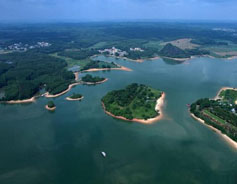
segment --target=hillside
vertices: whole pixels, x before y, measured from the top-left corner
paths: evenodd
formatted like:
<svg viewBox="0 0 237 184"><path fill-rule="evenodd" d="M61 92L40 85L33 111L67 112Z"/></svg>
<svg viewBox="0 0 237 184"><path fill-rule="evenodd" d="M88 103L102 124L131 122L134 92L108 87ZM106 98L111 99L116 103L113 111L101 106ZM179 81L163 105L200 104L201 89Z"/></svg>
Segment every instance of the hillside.
<svg viewBox="0 0 237 184"><path fill-rule="evenodd" d="M159 54L162 56L166 57L177 58L188 58L191 56L188 54L183 50L169 43L167 44L166 44L162 50L161 50Z"/></svg>

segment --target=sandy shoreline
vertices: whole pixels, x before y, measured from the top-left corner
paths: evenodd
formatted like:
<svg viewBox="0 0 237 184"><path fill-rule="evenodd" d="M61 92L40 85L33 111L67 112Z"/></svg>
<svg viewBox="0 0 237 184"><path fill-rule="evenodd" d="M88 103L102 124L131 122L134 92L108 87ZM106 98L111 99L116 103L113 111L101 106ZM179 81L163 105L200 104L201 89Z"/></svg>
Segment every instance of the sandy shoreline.
<svg viewBox="0 0 237 184"><path fill-rule="evenodd" d="M78 81L79 77L79 72L76 72L74 73L75 77L75 81Z"/></svg>
<svg viewBox="0 0 237 184"><path fill-rule="evenodd" d="M33 98L22 100L17 100L5 101L1 103L12 104L18 104L31 103L35 102L36 98L37 97L31 97Z"/></svg>
<svg viewBox="0 0 237 184"><path fill-rule="evenodd" d="M42 96L45 96L47 98L55 98L60 96L70 91L72 88L73 87L82 83L80 82L76 83L74 83L69 85L68 89L67 89L64 91L55 95L50 95L49 92L46 93Z"/></svg>
<svg viewBox="0 0 237 184"><path fill-rule="evenodd" d="M159 109L159 115L153 118L147 119L148 120L141 119L137 119L135 118L131 120L127 119L124 117L120 116L116 116L111 113L107 111L106 110L104 105L102 101L102 106L104 110L105 113L115 118L123 120L132 122L136 122L144 124L151 124L162 119L163 117L163 113L162 108L164 104L165 94L164 92L163 92L161 97L158 99L156 104L155 109L157 112Z"/></svg>
<svg viewBox="0 0 237 184"><path fill-rule="evenodd" d="M136 59L138 60L128 58L126 57L114 57L117 58L125 60L134 62L141 63L145 61L154 60L160 59L162 57L157 56L156 57L143 59Z"/></svg>
<svg viewBox="0 0 237 184"><path fill-rule="evenodd" d="M227 141L230 145L236 149L237 149L237 142L236 142L229 137L225 134L224 134L219 130L210 125L206 124L205 121L200 118L196 117L193 113L190 112L191 117L193 118L204 125L211 129L217 133L225 139L225 141Z"/></svg>
<svg viewBox="0 0 237 184"><path fill-rule="evenodd" d="M79 101L83 99L85 97L82 96L81 98L73 99L69 97L66 97L66 100L71 101Z"/></svg>
<svg viewBox="0 0 237 184"><path fill-rule="evenodd" d="M82 80L82 84L89 85L93 85L105 83L105 82L109 80L107 78L102 81L98 82L96 82L92 83L94 82L83 82Z"/></svg>
<svg viewBox="0 0 237 184"><path fill-rule="evenodd" d="M180 61L181 62L186 61L192 59L194 59L194 57L186 58L175 58L167 57L163 57L161 58L168 59L176 61Z"/></svg>
<svg viewBox="0 0 237 184"><path fill-rule="evenodd" d="M222 87L218 92L217 95L213 98L214 100L223 99L219 96L220 94L223 90L232 90L237 91L237 88L226 87Z"/></svg>
<svg viewBox="0 0 237 184"><path fill-rule="evenodd" d="M117 70L128 71L132 71L132 70L128 68L123 66L118 66L121 68L93 68L86 70L80 71L83 72L91 72L102 71Z"/></svg>
<svg viewBox="0 0 237 184"><path fill-rule="evenodd" d="M194 114L189 111L191 116L196 120L203 124L214 131L220 135L232 146L237 149L237 142L236 142L229 137L225 134L224 135L221 131L214 127L205 123L205 121L200 118L196 117ZM219 96L222 91L224 90L228 90L228 89L237 91L237 89L229 87L222 87L218 92L216 96L212 99L215 100L221 99L221 97Z"/></svg>
<svg viewBox="0 0 237 184"><path fill-rule="evenodd" d="M50 111L54 111L56 108L56 106L52 108L48 107L48 105L46 105L45 108Z"/></svg>

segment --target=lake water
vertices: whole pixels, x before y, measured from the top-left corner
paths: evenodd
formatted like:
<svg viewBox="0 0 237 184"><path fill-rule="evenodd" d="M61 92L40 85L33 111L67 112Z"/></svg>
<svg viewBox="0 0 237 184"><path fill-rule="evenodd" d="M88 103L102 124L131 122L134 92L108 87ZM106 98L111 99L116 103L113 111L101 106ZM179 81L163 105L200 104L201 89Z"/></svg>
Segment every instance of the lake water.
<svg viewBox="0 0 237 184"><path fill-rule="evenodd" d="M99 56L99 59L113 61L132 69L132 72L120 71L98 72L92 74L110 78L106 83L95 86L77 86L68 93L54 100L57 107L56 112L48 112L44 107L49 99L41 98L32 104L22 105L0 105L0 184L7 184L128 184L173 184L182 183L187 184L192 183L211 184L237 184L237 151L228 144L222 137L190 117L186 105L202 97L214 97L219 89L224 86L237 87L237 59L232 61L206 58L198 58L179 64L172 62L166 62L161 59L142 63L137 63ZM109 90L120 89L133 82L142 83L163 90L166 94L164 110L164 119L151 125L147 125L136 123L130 123L115 119L105 114L101 106L100 100ZM64 99L74 92L82 93L85 98L80 102L71 102ZM101 156L101 151L108 153L106 159Z"/></svg>

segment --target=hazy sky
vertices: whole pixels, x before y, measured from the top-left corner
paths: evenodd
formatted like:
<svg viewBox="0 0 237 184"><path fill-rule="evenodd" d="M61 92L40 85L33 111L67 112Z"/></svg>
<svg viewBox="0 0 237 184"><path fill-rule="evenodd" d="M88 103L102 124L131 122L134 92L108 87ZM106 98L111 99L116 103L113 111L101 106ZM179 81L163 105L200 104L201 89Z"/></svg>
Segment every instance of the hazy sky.
<svg viewBox="0 0 237 184"><path fill-rule="evenodd" d="M90 20L94 21L99 20L114 20L137 19L195 19L218 20L237 20L237 0L0 0L0 20L24 21L41 20L76 20Z"/></svg>

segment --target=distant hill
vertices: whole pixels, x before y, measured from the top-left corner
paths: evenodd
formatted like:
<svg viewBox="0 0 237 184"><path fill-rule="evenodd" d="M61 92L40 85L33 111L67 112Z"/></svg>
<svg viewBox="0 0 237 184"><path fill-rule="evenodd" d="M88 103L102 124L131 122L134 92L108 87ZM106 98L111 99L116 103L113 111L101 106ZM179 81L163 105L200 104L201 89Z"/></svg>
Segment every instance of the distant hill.
<svg viewBox="0 0 237 184"><path fill-rule="evenodd" d="M159 54L162 56L174 58L188 58L191 56L183 50L175 46L170 43L169 43L167 44L166 44L162 50L161 50Z"/></svg>

